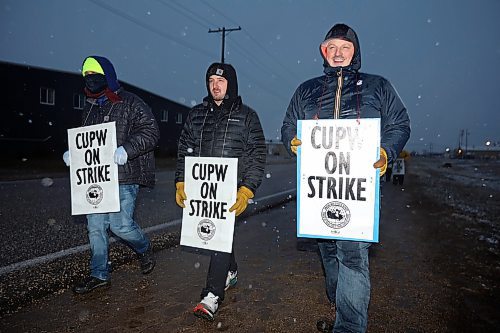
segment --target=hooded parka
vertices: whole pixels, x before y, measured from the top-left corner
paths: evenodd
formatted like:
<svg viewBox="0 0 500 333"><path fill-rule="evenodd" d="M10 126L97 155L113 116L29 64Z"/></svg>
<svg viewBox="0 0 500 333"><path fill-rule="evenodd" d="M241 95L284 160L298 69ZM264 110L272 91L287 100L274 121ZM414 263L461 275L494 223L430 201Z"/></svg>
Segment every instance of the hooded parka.
<svg viewBox="0 0 500 333"><path fill-rule="evenodd" d="M136 95L121 88L117 80L115 71L110 61L104 57L92 56L102 68L108 84L106 93L99 97L88 97L83 111L82 118L82 125L86 126L110 122L116 122L117 147L123 146L128 156L127 163L118 166L119 184L137 184L152 187L155 181L155 172L154 150L159 139L160 134L158 126L150 107Z"/></svg>
<svg viewBox="0 0 500 333"><path fill-rule="evenodd" d="M359 42L356 33L349 27L343 24L336 24L327 34L324 41L334 38L338 38L348 40L354 44L355 51L349 67L331 67L325 57L325 52L320 44L320 52L324 60L324 75L309 80L299 85L291 99L281 128L282 140L286 148L291 155L290 142L297 133L297 119L344 119L381 118L381 147L386 150L389 164L396 159L406 143L410 134L410 126L407 110L393 86L384 77L359 72L361 65L361 55Z"/></svg>
<svg viewBox="0 0 500 333"><path fill-rule="evenodd" d="M238 92L236 72L232 66L228 64L215 63L208 68L206 76L208 95L201 104L197 105L191 109L186 120L179 140L177 166L175 177L175 182L184 182L185 156L218 157L238 158L238 187L245 186L254 193L262 182L266 160L265 140L259 117L254 110L243 104ZM218 75L228 79L228 86L225 98L220 106L216 105L209 91L208 80L211 75Z"/></svg>

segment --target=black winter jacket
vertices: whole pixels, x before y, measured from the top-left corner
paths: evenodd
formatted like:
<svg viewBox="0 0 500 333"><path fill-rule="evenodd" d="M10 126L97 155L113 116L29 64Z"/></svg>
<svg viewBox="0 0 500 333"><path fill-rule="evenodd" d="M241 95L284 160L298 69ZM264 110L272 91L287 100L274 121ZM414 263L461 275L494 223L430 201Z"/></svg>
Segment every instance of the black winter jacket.
<svg viewBox="0 0 500 333"><path fill-rule="evenodd" d="M116 123L117 146L123 146L128 156L127 163L118 166L119 178L119 184L137 184L150 187L154 186L155 180L155 169L154 150L159 139L160 134L158 126L150 107L136 95L120 88L116 93L122 100L113 104L111 101L107 100L100 106L94 98L88 98L83 113L83 126L86 126L115 121Z"/></svg>
<svg viewBox="0 0 500 333"><path fill-rule="evenodd" d="M179 140L177 166L175 177L175 182L184 181L185 156L218 157L238 158L238 187L245 186L254 193L261 183L265 169L266 157L265 139L258 115L255 111L243 104L239 96L228 111L228 108L216 109L211 99L205 98L203 103L192 108L186 120Z"/></svg>
<svg viewBox="0 0 500 333"><path fill-rule="evenodd" d="M410 132L410 125L407 111L399 96L389 81L380 76L357 72L361 65L361 57L356 37L355 53L350 65L346 67L330 67L325 59L325 75L311 79L301 84L296 90L291 100L286 113L281 130L283 143L291 156L290 142L297 133L297 120L310 119L324 119L381 118L381 147L386 150L388 157L388 163L392 163L398 156L409 138Z"/></svg>

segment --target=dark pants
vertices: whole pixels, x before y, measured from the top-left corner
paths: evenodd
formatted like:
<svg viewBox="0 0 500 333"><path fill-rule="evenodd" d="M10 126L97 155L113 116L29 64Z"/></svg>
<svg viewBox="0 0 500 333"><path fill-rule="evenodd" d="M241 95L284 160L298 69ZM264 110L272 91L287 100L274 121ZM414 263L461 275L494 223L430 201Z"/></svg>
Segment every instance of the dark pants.
<svg viewBox="0 0 500 333"><path fill-rule="evenodd" d="M393 178L393 184L395 185L400 184L398 185L403 185L404 179L404 175L394 175Z"/></svg>
<svg viewBox="0 0 500 333"><path fill-rule="evenodd" d="M212 251L211 257L206 283L206 287L202 290L201 297L203 299L210 291L216 296L218 296L220 301L224 300L226 278L229 270L233 271L237 271L237 265L233 249L232 253L220 252Z"/></svg>

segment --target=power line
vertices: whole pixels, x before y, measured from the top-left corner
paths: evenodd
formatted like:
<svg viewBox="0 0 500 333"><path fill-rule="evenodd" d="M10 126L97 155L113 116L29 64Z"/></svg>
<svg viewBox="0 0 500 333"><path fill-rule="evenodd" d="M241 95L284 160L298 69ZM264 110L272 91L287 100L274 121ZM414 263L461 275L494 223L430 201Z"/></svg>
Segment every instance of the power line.
<svg viewBox="0 0 500 333"><path fill-rule="evenodd" d="M127 13L123 11L108 5L97 0L89 0L89 1L113 14L140 26L145 29L158 35L162 37L173 41L189 49L195 50L204 55L207 55L213 58L217 57L215 54L207 51L173 36L166 33L150 25L143 23ZM244 72L247 77L254 81L255 85L259 87L266 93L278 99L278 100L282 100L284 98L273 93L273 89L271 89L264 87L255 80L252 76L247 74L246 71L241 70L241 72ZM189 19L193 20L194 22L203 26L203 23L198 22L193 19L188 17ZM182 14L182 15L187 17L186 15L187 14ZM165 3L162 4L166 5ZM194 14L193 12L190 13Z"/></svg>
<svg viewBox="0 0 500 333"><path fill-rule="evenodd" d="M294 72L286 67L282 62L282 61L268 51L269 50L265 47L255 38L245 29L243 29L243 30L252 41L260 48L271 58L281 67L285 70L285 72L289 74L292 78L297 80L298 81L302 80L294 73ZM233 24L237 24L234 20L227 16L216 8L209 4L205 1L201 0L201 2L211 9L216 12L220 15L228 20Z"/></svg>
<svg viewBox="0 0 500 333"><path fill-rule="evenodd" d="M134 18L134 17L123 11L96 0L88 0L98 6L107 10L113 14L119 16L124 19L132 22L138 25L147 30L167 39L174 41L179 44L189 49L195 50L204 55L209 55L215 58L215 55L204 49L198 47L166 33L150 25L144 23Z"/></svg>
<svg viewBox="0 0 500 333"><path fill-rule="evenodd" d="M238 28L232 28L226 29L224 25L221 30L221 28L219 28L216 30L209 29L208 33L217 33L222 32L222 46L221 59L221 63L224 63L224 59L225 41L226 33L229 33L233 31L237 31L241 30L241 27L239 25Z"/></svg>
<svg viewBox="0 0 500 333"><path fill-rule="evenodd" d="M156 0L161 4L167 6L188 19L202 27L210 29L205 23L205 21L214 26L216 24L202 16L179 3L172 1L166 3L160 0ZM276 69L269 69L264 63L260 61L255 57L247 56L252 53L248 51L232 38L231 39L235 45L234 50L241 55L248 61L261 68L264 73L273 73ZM275 98L279 100L285 100L289 97L280 96L274 93L274 89L271 89L259 83L254 77L243 70L238 70L241 72L252 81L254 82L255 86L260 87L262 91ZM238 50L240 47L243 51ZM175 8L171 5L175 4ZM279 75L277 72L276 74L278 77Z"/></svg>
<svg viewBox="0 0 500 333"><path fill-rule="evenodd" d="M206 29L207 29L211 28L203 20L200 20L198 15L187 8L173 1L167 2L165 2L160 0L156 0L156 1L165 6L166 6L199 25ZM175 4L177 6L172 6ZM186 14L186 12L188 13L190 14Z"/></svg>
<svg viewBox="0 0 500 333"><path fill-rule="evenodd" d="M271 68L262 61L251 51L247 49L234 39L229 36L229 38L234 44L234 49L247 60L255 65L261 69L265 73L272 73L279 78L285 79L282 75L277 72L275 67ZM160 3L174 10L183 16L192 21L200 26L205 28L210 29L203 21L207 21L211 26L217 25L199 14L193 11L179 3L173 1L166 3L160 0L156 0ZM182 12L180 9L172 7L171 4L174 4L182 9ZM241 49L242 51L237 50Z"/></svg>

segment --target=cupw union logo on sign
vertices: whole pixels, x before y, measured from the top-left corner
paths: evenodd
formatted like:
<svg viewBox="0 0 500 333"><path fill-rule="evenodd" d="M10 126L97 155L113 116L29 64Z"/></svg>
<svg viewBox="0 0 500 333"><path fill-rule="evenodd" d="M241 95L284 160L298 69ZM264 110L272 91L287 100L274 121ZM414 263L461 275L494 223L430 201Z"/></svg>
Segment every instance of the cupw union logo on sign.
<svg viewBox="0 0 500 333"><path fill-rule="evenodd" d="M340 229L345 227L349 223L350 217L350 213L349 209L346 205L341 202L333 201L335 202L330 202L324 206L321 212L321 216L325 224L331 228L336 229Z"/></svg>
<svg viewBox="0 0 500 333"><path fill-rule="evenodd" d="M379 170L373 168L373 163L379 159L380 131L380 119L361 119L358 123L357 119L338 119L336 120L299 120L297 137L303 142L298 151L297 173L298 193L298 210L297 233L298 237L305 237L378 242L379 204Z"/></svg>

